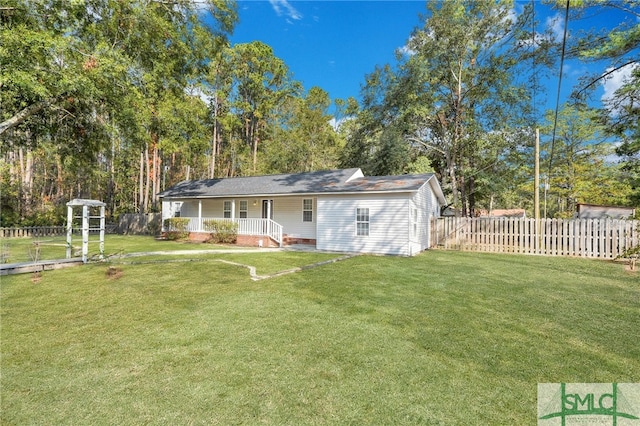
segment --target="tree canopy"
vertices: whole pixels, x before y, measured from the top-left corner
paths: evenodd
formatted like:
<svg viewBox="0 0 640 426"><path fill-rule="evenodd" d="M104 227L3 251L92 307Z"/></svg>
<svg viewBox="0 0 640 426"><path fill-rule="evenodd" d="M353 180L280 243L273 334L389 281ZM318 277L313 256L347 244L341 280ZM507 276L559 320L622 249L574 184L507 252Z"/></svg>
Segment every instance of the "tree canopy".
<svg viewBox="0 0 640 426"><path fill-rule="evenodd" d="M6 0L0 8L0 210L2 225L51 223L62 220L64 202L76 197L105 199L111 218L122 212L146 212L158 210L157 193L180 180L356 167L371 175L435 172L443 183L449 201L461 214L474 215L479 209L524 207L530 209L533 197L533 128L547 129L552 119L540 111L541 76L553 73L559 54L558 40L538 30L534 4L504 0L485 2L468 0L428 1L425 14L392 64L378 64L364 79L360 99L334 99L321 87L306 88L293 77L288 65L261 41L231 45L229 40L238 19L237 5L231 0L72 0ZM567 104L559 115L557 148L550 175L549 215L568 216L576 202L628 204L640 202L638 87L638 1L581 0L571 3L572 20L586 11L615 7L631 17L609 31L586 31L570 39L569 57L605 66L600 74L585 75L576 88L577 105ZM598 112L583 102L593 88L619 71L627 71L628 79ZM543 161L549 161L548 140L543 138Z"/></svg>

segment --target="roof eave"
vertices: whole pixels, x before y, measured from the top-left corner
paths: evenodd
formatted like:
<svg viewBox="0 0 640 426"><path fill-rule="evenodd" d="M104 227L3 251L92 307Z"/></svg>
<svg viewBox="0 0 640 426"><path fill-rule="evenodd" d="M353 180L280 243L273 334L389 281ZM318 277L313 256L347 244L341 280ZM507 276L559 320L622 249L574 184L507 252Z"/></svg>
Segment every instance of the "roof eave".
<svg viewBox="0 0 640 426"><path fill-rule="evenodd" d="M204 199L240 198L256 198L275 197L298 196L310 196L333 195L353 195L374 194L397 193L414 193L418 191L418 189L395 189L397 190L348 191L335 191L313 192L300 192L278 193L241 194L213 195L183 196L164 196L159 195L160 199L167 200Z"/></svg>

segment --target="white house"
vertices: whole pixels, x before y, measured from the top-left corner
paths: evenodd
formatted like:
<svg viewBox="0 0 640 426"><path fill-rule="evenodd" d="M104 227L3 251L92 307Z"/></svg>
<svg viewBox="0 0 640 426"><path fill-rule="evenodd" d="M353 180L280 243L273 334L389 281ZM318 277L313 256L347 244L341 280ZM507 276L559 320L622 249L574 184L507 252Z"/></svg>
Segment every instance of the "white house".
<svg viewBox="0 0 640 426"><path fill-rule="evenodd" d="M162 199L163 219L177 216L190 218L189 231L196 235L203 230L203 221L214 218L232 220L238 223L238 241L247 244L314 244L318 250L404 255L411 256L430 247L430 231L431 219L439 216L441 206L446 204L440 185L433 174L374 177L365 177L359 168L290 174L190 181L184 181L158 195Z"/></svg>

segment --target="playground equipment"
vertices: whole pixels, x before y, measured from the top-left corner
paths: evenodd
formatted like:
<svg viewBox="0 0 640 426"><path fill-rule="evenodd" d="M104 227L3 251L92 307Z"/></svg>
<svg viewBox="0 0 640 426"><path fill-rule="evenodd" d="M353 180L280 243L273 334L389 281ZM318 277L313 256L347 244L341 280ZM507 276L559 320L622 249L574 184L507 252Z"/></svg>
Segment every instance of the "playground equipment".
<svg viewBox="0 0 640 426"><path fill-rule="evenodd" d="M77 229L81 229L82 239L82 259L83 263L87 263L88 253L88 247L90 240L90 233L99 232L99 258L103 260L104 256L105 216L105 211L106 203L97 200L81 199L74 199L67 203L67 242L66 259L72 258L72 239L74 228L74 220L81 219L81 228L75 227ZM74 210L81 207L82 211L82 215L74 215Z"/></svg>

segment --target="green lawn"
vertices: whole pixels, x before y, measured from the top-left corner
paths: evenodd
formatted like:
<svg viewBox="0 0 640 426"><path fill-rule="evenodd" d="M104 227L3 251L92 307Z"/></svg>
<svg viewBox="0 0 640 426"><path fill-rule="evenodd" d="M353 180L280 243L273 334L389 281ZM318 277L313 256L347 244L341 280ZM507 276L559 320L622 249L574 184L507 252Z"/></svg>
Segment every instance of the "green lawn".
<svg viewBox="0 0 640 426"><path fill-rule="evenodd" d="M108 279L104 263L44 273L37 283L31 274L1 278L1 320L2 424L445 424L536 424L536 385L541 382L640 382L640 276L625 272L623 265L590 260L430 251L413 258L363 256L267 280L252 282L246 269L213 260L218 258L257 266L259 274L324 260L327 256L310 253L268 253L217 255L210 261L120 264L121 277Z"/></svg>
<svg viewBox="0 0 640 426"><path fill-rule="evenodd" d="M56 236L54 237L26 238L5 238L1 240L3 254L7 254L6 263L29 262L35 260L56 259L62 259L66 257L66 236ZM241 248L237 246L196 243L187 241L170 241L158 240L150 236L134 236L112 235L105 235L105 256L141 252L177 250L195 250L224 248L226 249ZM89 257L99 254L99 235L90 235ZM78 257L82 246L81 236L74 235L71 243ZM40 250L36 254L36 247Z"/></svg>

